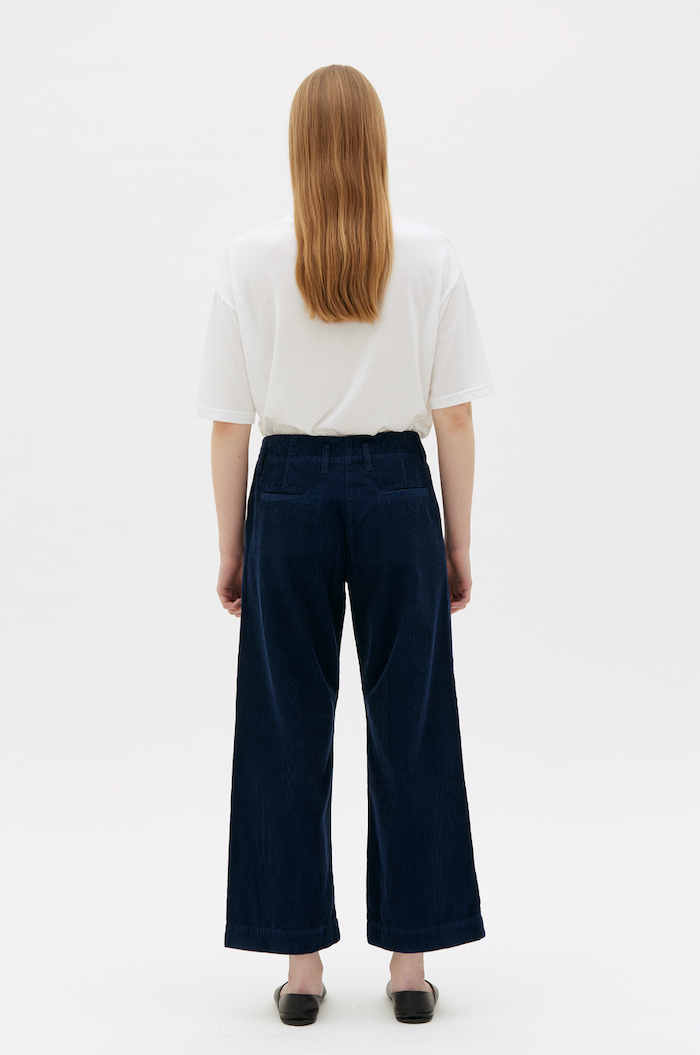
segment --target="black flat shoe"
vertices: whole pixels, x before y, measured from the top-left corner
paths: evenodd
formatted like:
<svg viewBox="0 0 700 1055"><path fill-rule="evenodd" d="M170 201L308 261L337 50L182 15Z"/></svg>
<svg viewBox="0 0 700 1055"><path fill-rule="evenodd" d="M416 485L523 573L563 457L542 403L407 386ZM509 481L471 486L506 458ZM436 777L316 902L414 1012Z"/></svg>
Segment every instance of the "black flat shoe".
<svg viewBox="0 0 700 1055"><path fill-rule="evenodd" d="M278 1008L280 1019L286 1024L296 1026L313 1024L316 1020L321 1003L327 992L324 984L322 995L308 994L286 993L280 997L280 993L286 982L284 982L275 990L273 997Z"/></svg>
<svg viewBox="0 0 700 1055"><path fill-rule="evenodd" d="M386 991L393 1003L395 1016L399 1022L414 1024L428 1022L432 1019L435 1005L439 995L438 989L426 979L433 990L432 994L422 990L409 990L392 992L390 988L391 981L387 982Z"/></svg>

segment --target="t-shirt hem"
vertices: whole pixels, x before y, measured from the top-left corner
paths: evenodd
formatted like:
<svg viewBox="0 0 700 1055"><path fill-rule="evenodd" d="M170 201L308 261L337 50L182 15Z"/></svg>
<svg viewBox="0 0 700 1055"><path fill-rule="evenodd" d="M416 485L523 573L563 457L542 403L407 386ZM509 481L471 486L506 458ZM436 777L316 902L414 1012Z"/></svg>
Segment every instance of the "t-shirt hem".
<svg viewBox="0 0 700 1055"><path fill-rule="evenodd" d="M470 401L477 398L494 393L494 382L493 381L448 395L437 397L431 397L428 402L429 409L440 409Z"/></svg>
<svg viewBox="0 0 700 1055"><path fill-rule="evenodd" d="M212 408L200 405L196 405L195 414L196 417L231 423L248 424L254 424L256 417L255 412L233 411Z"/></svg>

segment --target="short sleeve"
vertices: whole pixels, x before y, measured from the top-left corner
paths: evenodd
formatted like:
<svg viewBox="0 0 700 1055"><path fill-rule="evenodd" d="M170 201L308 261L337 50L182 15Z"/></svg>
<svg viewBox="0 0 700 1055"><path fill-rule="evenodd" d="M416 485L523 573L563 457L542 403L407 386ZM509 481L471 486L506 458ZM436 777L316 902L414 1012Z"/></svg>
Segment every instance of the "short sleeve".
<svg viewBox="0 0 700 1055"><path fill-rule="evenodd" d="M463 403L493 393L494 387L464 275L461 268L457 279L441 303L435 353L431 377L428 403L429 409L439 409Z"/></svg>
<svg viewBox="0 0 700 1055"><path fill-rule="evenodd" d="M201 361L195 416L212 420L244 424L255 424L256 413L248 378L238 317L236 310L217 289L212 302Z"/></svg>

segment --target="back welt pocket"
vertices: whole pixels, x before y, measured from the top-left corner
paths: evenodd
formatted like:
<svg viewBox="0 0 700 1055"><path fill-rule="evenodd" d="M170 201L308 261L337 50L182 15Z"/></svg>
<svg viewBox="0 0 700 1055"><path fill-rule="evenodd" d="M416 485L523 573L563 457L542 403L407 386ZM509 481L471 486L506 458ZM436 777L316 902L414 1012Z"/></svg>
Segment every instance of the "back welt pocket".
<svg viewBox="0 0 700 1055"><path fill-rule="evenodd" d="M308 501L310 497L309 492L301 493L290 493L282 492L262 491L260 496L261 500L270 501Z"/></svg>
<svg viewBox="0 0 700 1055"><path fill-rule="evenodd" d="M382 498L397 497L428 496L429 492L429 488L426 486L422 486L418 487L411 487L379 491Z"/></svg>

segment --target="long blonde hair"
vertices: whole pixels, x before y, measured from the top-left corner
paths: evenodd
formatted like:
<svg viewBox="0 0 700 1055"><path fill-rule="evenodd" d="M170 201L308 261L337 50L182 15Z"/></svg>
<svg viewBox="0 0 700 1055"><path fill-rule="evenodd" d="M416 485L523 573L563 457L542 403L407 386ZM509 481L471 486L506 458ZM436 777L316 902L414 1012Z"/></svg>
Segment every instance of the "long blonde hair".
<svg viewBox="0 0 700 1055"><path fill-rule="evenodd" d="M371 322L377 318L394 260L394 241L388 187L387 133L382 106L376 91L366 77L352 66L331 65L315 70L301 82L292 101L289 124L289 149L297 247L296 280L312 319L318 316L324 322L358 321Z"/></svg>

